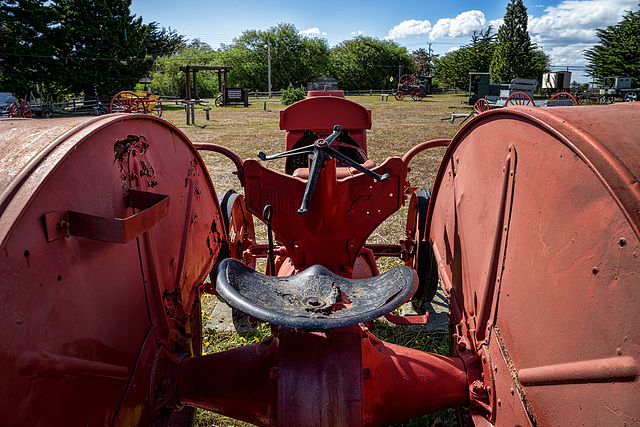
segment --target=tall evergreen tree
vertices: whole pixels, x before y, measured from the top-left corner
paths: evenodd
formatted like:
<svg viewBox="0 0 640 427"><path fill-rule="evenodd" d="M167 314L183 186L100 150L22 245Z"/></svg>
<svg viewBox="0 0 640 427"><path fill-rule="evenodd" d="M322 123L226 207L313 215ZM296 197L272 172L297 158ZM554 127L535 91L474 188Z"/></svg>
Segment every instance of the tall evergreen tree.
<svg viewBox="0 0 640 427"><path fill-rule="evenodd" d="M534 73L538 72L531 69L532 58L534 49L527 28L527 22L528 18L527 11L522 0L511 0L507 6L506 13L504 17L504 23L499 27L494 55L490 68L492 82L497 83L508 83L515 78L540 78Z"/></svg>
<svg viewBox="0 0 640 427"><path fill-rule="evenodd" d="M2 0L0 4L0 80L3 90L15 92L20 96L33 92L40 92L48 95L81 94L90 97L101 95L110 96L123 89L131 89L140 78L149 72L153 64L153 55L170 53L184 44L183 37L159 28L156 23L143 24L142 19L131 15L130 8L131 0Z"/></svg>
<svg viewBox="0 0 640 427"><path fill-rule="evenodd" d="M488 71L494 54L495 46L495 34L491 34L493 29L490 27L484 32L474 33L470 44L447 54L439 59L435 74L440 81L450 86L465 90L469 87L469 72L484 72Z"/></svg>
<svg viewBox="0 0 640 427"><path fill-rule="evenodd" d="M62 65L56 57L57 51L55 44L60 25L60 17L55 10L50 7L46 6L47 0L5 0L0 2L0 86L2 90L11 92L20 97L27 97L30 91L39 91L55 92L54 85L50 80L51 76L60 75L62 71Z"/></svg>
<svg viewBox="0 0 640 427"><path fill-rule="evenodd" d="M640 10L633 12L628 12L618 24L602 29L598 29L597 34L600 42L591 49L584 52L588 61L587 71L590 76L600 79L609 76L631 76L635 87L640 86Z"/></svg>
<svg viewBox="0 0 640 427"><path fill-rule="evenodd" d="M431 53L423 48L420 48L411 54L414 64L414 68L416 76L430 76L433 74L439 55Z"/></svg>

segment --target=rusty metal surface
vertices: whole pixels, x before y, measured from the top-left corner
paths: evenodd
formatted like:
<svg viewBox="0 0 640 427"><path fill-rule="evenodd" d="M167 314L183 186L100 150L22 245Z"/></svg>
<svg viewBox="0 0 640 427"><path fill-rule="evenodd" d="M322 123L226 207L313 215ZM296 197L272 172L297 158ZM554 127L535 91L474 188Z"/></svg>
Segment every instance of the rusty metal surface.
<svg viewBox="0 0 640 427"><path fill-rule="evenodd" d="M179 358L199 353L199 286L211 267L219 249L222 229L215 193L200 157L181 132L167 123L148 116L112 115L98 117L51 120L0 120L0 133L4 150L0 153L2 204L0 219L0 349L1 380L0 405L4 425L62 425L149 424L154 416L159 419L171 413L171 376L176 377ZM48 227L62 227L63 235L47 240ZM64 212L52 224L44 219L55 212Z"/></svg>
<svg viewBox="0 0 640 427"><path fill-rule="evenodd" d="M635 425L640 418L640 336L639 323L640 187L637 177L640 172L640 151L638 145L640 105L628 103L610 106L543 109L523 106L486 112L468 123L452 141L438 173L429 210L427 232L436 252L443 284L451 299L451 308L456 320L455 336L459 354L483 354L496 375L483 375L474 390L483 390L471 413L477 425L489 420L497 425L510 425L527 420L538 425Z"/></svg>

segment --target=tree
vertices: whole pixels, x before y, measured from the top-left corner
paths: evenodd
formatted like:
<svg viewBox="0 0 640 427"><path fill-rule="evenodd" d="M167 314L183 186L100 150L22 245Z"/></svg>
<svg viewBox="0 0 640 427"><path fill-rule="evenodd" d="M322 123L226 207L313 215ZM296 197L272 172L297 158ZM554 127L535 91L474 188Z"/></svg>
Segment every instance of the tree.
<svg viewBox="0 0 640 427"><path fill-rule="evenodd" d="M449 53L439 59L435 72L435 76L440 81L450 86L465 90L469 87L469 72L484 72L488 70L492 61L495 47L495 40L496 36L492 34L492 29L490 26L485 32L473 33L471 43L459 49Z"/></svg>
<svg viewBox="0 0 640 427"><path fill-rule="evenodd" d="M231 45L223 46L220 51L220 61L225 65L229 65L233 67L229 75L230 85L244 87L249 89L266 91L268 87L268 49L271 54L272 86L275 90L286 88L290 85L296 88L326 71L329 50L327 40L301 36L293 24L282 23L265 31L251 30L244 31L240 37L234 39Z"/></svg>
<svg viewBox="0 0 640 427"><path fill-rule="evenodd" d="M3 89L21 93L40 91L53 95L68 94L83 94L88 97L102 95L111 96L122 89L131 89L140 78L147 74L153 64L153 55L169 53L184 44L183 37L159 28L156 23L144 25L141 19L130 14L130 0L5 0L0 3L0 38L3 44L3 49L0 81Z"/></svg>
<svg viewBox="0 0 640 427"><path fill-rule="evenodd" d="M497 41L493 58L490 68L492 83L508 83L515 78L524 78L541 79L542 71L540 67L540 55L535 53L536 47L532 44L527 28L528 15L522 0L511 0L507 7L504 22L498 30Z"/></svg>
<svg viewBox="0 0 640 427"><path fill-rule="evenodd" d="M588 61L587 70L588 75L600 79L609 76L631 76L635 87L640 86L640 10L635 12L628 12L618 24L610 26L604 29L597 29L597 35L600 41L592 49L588 50L584 54Z"/></svg>
<svg viewBox="0 0 640 427"><path fill-rule="evenodd" d="M77 94L84 93L85 97L105 95L110 96L123 89L132 89L140 78L147 74L153 65L154 59L150 54L162 50L176 48L182 40L181 36L158 29L157 24L143 25L141 16L137 18L130 13L131 0L58 0L56 6L62 19L63 24L61 33L63 40L61 56L66 68L65 80L72 93Z"/></svg>
<svg viewBox="0 0 640 427"><path fill-rule="evenodd" d="M414 65L415 74L419 76L431 76L435 69L435 65L437 61L439 55L433 54L429 51L425 50L424 48L420 48L412 53L411 55L413 59Z"/></svg>
<svg viewBox="0 0 640 427"><path fill-rule="evenodd" d="M188 45L180 49L171 55L163 56L157 59L151 77L152 78L151 89L154 93L158 93L169 96L174 96L182 98L186 97L186 76L184 72L180 70L180 67L190 65L215 65L219 60L219 53L209 45L200 41L199 39L195 39ZM198 71L198 82L199 96L205 98L214 97L218 92L218 80L216 72L204 71Z"/></svg>
<svg viewBox="0 0 640 427"><path fill-rule="evenodd" d="M49 76L61 75L62 71L62 65L55 55L57 51L54 45L61 19L57 11L50 7L45 6L46 0L7 0L0 2L0 44L2 52L0 56L0 87L5 91L10 91L21 97L26 97L30 91L36 91L38 84L40 90L52 92L56 92Z"/></svg>
<svg viewBox="0 0 640 427"><path fill-rule="evenodd" d="M359 89L387 89L396 85L389 79L397 74L398 67L402 66L405 74L413 73L413 61L406 49L391 41L386 41L364 36L358 36L353 39L344 41L331 49L329 70L331 75L339 81L342 89L350 90Z"/></svg>

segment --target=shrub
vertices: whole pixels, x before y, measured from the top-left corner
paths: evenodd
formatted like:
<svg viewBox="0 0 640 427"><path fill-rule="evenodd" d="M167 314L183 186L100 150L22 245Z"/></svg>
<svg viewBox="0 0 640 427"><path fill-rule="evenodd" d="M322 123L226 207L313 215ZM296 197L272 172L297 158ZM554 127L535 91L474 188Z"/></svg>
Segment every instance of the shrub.
<svg viewBox="0 0 640 427"><path fill-rule="evenodd" d="M290 83L289 88L281 90L281 104L287 106L304 99L305 97L304 91L298 88L294 88Z"/></svg>

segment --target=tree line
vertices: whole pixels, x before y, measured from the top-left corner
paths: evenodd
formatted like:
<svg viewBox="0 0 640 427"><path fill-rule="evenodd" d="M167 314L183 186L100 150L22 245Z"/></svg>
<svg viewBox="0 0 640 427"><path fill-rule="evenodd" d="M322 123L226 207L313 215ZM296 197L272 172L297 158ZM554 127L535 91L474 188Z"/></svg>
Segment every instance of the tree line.
<svg viewBox="0 0 640 427"><path fill-rule="evenodd" d="M507 6L503 24L497 29L490 28L472 35L470 43L441 57L423 49L409 53L407 49L392 41L358 35L331 48L325 39L303 36L292 24L282 23L265 30L246 30L229 44L216 49L196 39L187 45L184 36L160 27L156 22L146 24L130 12L131 0L3 0L0 5L0 90L13 92L21 96L30 92L57 95L83 94L87 97L110 96L121 90L133 89L142 76L152 76L151 90L162 95L185 96L185 75L178 69L185 65L224 65L233 67L228 77L230 86L260 91L267 91L268 67L270 61L273 91L304 86L309 80L328 75L338 80L341 89L394 89L400 74L432 75L436 84L463 89L468 87L470 71L490 71L492 83L507 83L515 77L541 79L542 74L550 68L550 58L531 41L527 28L527 12L521 0L511 0ZM638 86L640 65L640 12L628 12L619 24L598 31L599 44L585 52L589 72L595 79L611 75L631 75ZM213 96L219 91L216 73L200 72L198 76L201 97Z"/></svg>

